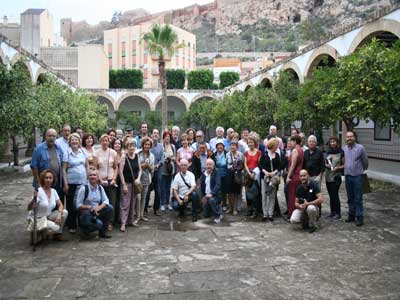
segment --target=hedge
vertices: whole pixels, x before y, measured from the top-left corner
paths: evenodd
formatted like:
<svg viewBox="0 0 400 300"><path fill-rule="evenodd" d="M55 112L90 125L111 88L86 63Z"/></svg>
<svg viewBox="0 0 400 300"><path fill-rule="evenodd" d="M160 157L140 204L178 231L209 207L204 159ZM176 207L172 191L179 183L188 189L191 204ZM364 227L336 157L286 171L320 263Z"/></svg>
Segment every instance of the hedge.
<svg viewBox="0 0 400 300"><path fill-rule="evenodd" d="M109 73L109 88L115 88L136 89L142 89L143 87L143 74L141 70L131 69L121 69L119 70L110 70Z"/></svg>
<svg viewBox="0 0 400 300"><path fill-rule="evenodd" d="M184 89L185 84L185 80L186 74L184 70L180 69L168 69L166 70L167 84L167 89Z"/></svg>
<svg viewBox="0 0 400 300"><path fill-rule="evenodd" d="M212 71L210 70L193 70L195 71L190 71L187 76L188 78L188 89L214 89L215 85L213 83L214 76Z"/></svg>

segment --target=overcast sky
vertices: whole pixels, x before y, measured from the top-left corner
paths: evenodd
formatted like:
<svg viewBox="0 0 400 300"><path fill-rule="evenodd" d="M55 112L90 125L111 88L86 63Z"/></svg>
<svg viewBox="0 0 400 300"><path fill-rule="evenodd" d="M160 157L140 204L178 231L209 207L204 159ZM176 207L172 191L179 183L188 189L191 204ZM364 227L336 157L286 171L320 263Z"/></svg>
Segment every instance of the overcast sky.
<svg viewBox="0 0 400 300"><path fill-rule="evenodd" d="M151 13L161 12L162 11L181 8L195 4L195 3L202 4L213 2L213 0L146 0L142 1L136 0L2 0L0 10L2 22L2 16L7 15L10 21L19 23L19 17L20 13L29 8L47 8L54 17L56 22L54 30L59 31L59 21L61 18L70 17L75 21L86 20L91 24L95 24L102 20L110 21L114 11L119 10L124 11L138 8L142 8Z"/></svg>

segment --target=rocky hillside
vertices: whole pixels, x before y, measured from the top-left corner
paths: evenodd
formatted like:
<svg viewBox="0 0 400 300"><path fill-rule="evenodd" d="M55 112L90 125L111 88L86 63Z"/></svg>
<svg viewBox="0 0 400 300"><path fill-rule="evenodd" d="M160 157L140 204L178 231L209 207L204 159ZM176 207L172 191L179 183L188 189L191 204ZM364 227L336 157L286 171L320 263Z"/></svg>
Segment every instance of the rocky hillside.
<svg viewBox="0 0 400 300"><path fill-rule="evenodd" d="M183 9L165 12L153 16L142 10L135 10L121 15L114 24L108 23L108 27L135 24L161 16L165 21L195 33L197 37L197 52L228 51L294 51L301 45L321 39L326 33L357 22L369 13L400 0L217 0L206 5L194 5ZM103 26L99 26L97 37L101 38L101 30L107 22L102 22ZM84 35L85 30L80 29L79 36Z"/></svg>

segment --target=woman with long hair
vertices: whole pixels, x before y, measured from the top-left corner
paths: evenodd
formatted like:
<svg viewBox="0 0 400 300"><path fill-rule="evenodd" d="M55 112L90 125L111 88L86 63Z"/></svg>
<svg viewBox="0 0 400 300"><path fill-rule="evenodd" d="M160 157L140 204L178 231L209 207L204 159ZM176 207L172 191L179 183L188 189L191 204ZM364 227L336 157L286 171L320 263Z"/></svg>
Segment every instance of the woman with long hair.
<svg viewBox="0 0 400 300"><path fill-rule="evenodd" d="M82 141L82 145L81 149L82 149L87 159L89 168L97 168L97 160L95 156L94 155L95 151L94 146L95 142L95 138L93 134L91 133L87 133L83 135Z"/></svg>
<svg viewBox="0 0 400 300"><path fill-rule="evenodd" d="M242 173L244 166L244 157L242 153L238 149L238 141L232 139L230 149L226 156L227 160L227 167L229 179L228 193L229 193L228 200L229 198L229 209L230 207L229 213L234 215L238 215L238 201L239 195L242 190L242 185L243 173Z"/></svg>
<svg viewBox="0 0 400 300"><path fill-rule="evenodd" d="M153 155L150 150L153 143L151 137L144 137L141 141L141 150L139 153L139 160L141 167L142 172L141 173L140 181L143 188L142 188L140 204L140 219L144 221L150 220L145 215L145 210L147 213L147 208L145 207L146 197L152 179L153 173L155 166L155 160Z"/></svg>
<svg viewBox="0 0 400 300"><path fill-rule="evenodd" d="M161 188L161 211L165 211L166 209L171 210L173 209L170 203L170 195L172 179L175 173L175 157L176 153L175 146L170 143L171 135L169 131L164 131L162 136L163 140L164 158L164 164L162 165Z"/></svg>

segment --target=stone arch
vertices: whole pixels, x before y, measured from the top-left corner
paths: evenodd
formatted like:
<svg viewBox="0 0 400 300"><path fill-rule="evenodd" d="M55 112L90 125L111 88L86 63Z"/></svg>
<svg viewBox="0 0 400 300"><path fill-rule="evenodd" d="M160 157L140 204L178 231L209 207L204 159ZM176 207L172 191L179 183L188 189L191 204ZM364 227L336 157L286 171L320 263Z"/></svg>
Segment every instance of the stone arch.
<svg viewBox="0 0 400 300"><path fill-rule="evenodd" d="M348 54L354 53L361 44L366 40L376 33L381 32L388 32L400 38L400 22L395 21L382 18L372 23L366 25L357 35L353 40L348 50Z"/></svg>
<svg viewBox="0 0 400 300"><path fill-rule="evenodd" d="M339 55L338 51L334 48L328 45L324 45L314 50L307 63L304 74L306 78L311 78L313 72L315 68L319 66L325 57L328 57L328 66L332 61L336 62L339 57Z"/></svg>
<svg viewBox="0 0 400 300"><path fill-rule="evenodd" d="M200 93L202 94L198 95L192 99L191 104L190 102L190 106L198 100L202 98L206 98L218 100L220 99L214 95L210 93Z"/></svg>
<svg viewBox="0 0 400 300"><path fill-rule="evenodd" d="M134 97L141 98L145 101L146 101L150 108L150 109L154 109L152 105L152 102L150 98L144 94L143 93L133 92L129 92L125 94L118 99L115 99L116 103L115 104L115 109L116 111L119 110L121 104L126 98L130 97Z"/></svg>
<svg viewBox="0 0 400 300"><path fill-rule="evenodd" d="M0 49L0 63L4 65L6 64L6 61L4 53L1 47Z"/></svg>
<svg viewBox="0 0 400 300"><path fill-rule="evenodd" d="M18 61L22 61L26 67L29 73L30 78L33 84L34 83L35 83L32 70L30 65L24 56L19 53L17 53L12 57L11 61L11 65L13 65L17 63Z"/></svg>
<svg viewBox="0 0 400 300"><path fill-rule="evenodd" d="M144 117L146 112L150 110L152 110L151 104L143 95L136 93L128 93L122 97L118 101L116 106L118 111L119 110L124 109L124 110L129 111L133 111L137 113L140 117Z"/></svg>
<svg viewBox="0 0 400 300"><path fill-rule="evenodd" d="M300 83L304 83L304 79L300 70L300 69L296 63L292 61L290 61L285 63L284 63L281 68L280 71L287 72L294 75L295 77L294 79Z"/></svg>
<svg viewBox="0 0 400 300"><path fill-rule="evenodd" d="M168 100L172 97L178 98L181 102L182 101L185 107L186 111L188 111L190 106L190 104L188 100L183 96L179 94L175 93L170 93L172 94L167 94ZM153 109L155 109L156 110L158 105L161 104L162 94L155 99Z"/></svg>
<svg viewBox="0 0 400 300"><path fill-rule="evenodd" d="M267 73L265 73L260 79L258 85L264 88L272 88L273 79L271 75Z"/></svg>
<svg viewBox="0 0 400 300"><path fill-rule="evenodd" d="M183 97L180 96L175 94L167 95L168 99L168 106L169 118L171 117L170 112L174 112L174 118L189 110L188 104ZM156 99L155 104L155 110L161 111L162 100L162 96L160 96Z"/></svg>
<svg viewBox="0 0 400 300"><path fill-rule="evenodd" d="M97 102L101 104L106 104L108 108L108 116L110 119L114 119L115 117L115 111L113 99L107 95L102 93L96 93L97 97Z"/></svg>
<svg viewBox="0 0 400 300"><path fill-rule="evenodd" d="M251 83L249 84L247 84L244 89L244 92L247 92L248 91L253 87Z"/></svg>
<svg viewBox="0 0 400 300"><path fill-rule="evenodd" d="M49 73L45 72L47 71L41 67L40 67L36 74L34 78L34 83L36 84L40 83L38 82L42 74L43 75L50 76ZM42 81L41 83L43 83Z"/></svg>

